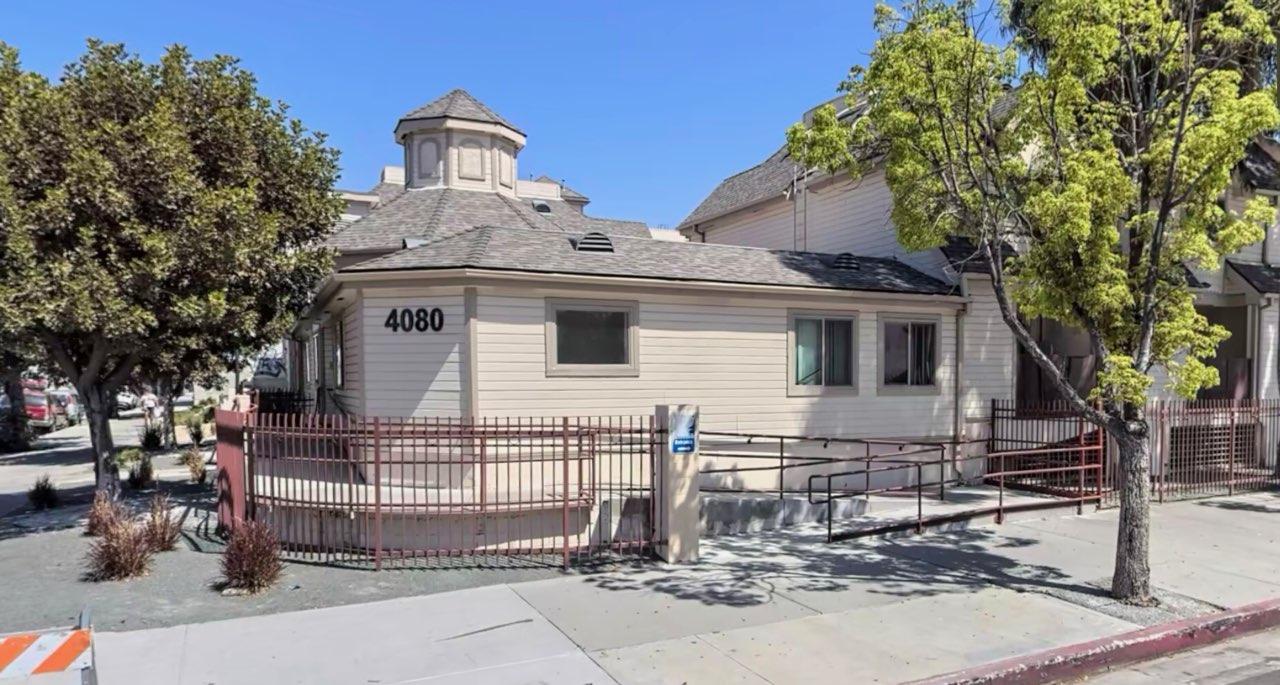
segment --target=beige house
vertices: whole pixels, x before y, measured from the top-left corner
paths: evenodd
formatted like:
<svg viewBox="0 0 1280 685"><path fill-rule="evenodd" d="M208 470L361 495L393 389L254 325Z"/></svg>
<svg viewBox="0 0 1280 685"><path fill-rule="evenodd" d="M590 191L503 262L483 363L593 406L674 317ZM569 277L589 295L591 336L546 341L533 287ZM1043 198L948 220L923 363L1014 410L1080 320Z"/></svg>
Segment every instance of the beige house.
<svg viewBox="0 0 1280 685"><path fill-rule="evenodd" d="M327 412L372 416L502 417L651 414L654 405L675 402L701 405L704 428L804 434L951 439L965 407L981 400L983 384L961 384L960 358L1007 389L1009 376L998 376L1013 354L993 346L978 357L962 349L991 319L943 270L857 244L723 245L656 239L642 223L592 217L585 212L587 197L552 179L518 180L518 159L526 134L464 91L455 91L401 117L394 130L405 156L403 172L390 168L377 188L348 195L349 217L329 241L340 253L337 272L324 283L311 310L297 327L291 351L294 384ZM791 205L784 197L785 211L768 210L790 220Z"/></svg>

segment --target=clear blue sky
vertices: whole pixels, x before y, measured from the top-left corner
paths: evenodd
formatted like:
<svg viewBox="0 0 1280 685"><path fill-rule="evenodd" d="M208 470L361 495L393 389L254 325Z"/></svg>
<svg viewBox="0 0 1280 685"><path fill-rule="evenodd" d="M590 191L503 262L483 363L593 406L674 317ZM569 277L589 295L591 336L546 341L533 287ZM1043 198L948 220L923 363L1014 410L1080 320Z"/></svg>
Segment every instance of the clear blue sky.
<svg viewBox="0 0 1280 685"><path fill-rule="evenodd" d="M218 0L203 2L5 0L0 6L0 39L19 47L26 67L53 76L81 53L88 36L121 43L151 61L170 43L184 43L202 58L219 52L233 55L258 76L262 93L287 102L308 127L326 132L342 154L342 186L361 190L373 184L382 165L402 163L391 132L400 114L455 87L465 88L528 133L528 143L519 159L521 178L548 173L592 198L589 213L673 226L723 177L755 164L782 143L784 130L808 107L830 96L850 65L863 61L873 41L871 0L813 1L795 7L775 2L523 2L304 2L300 0Z"/></svg>

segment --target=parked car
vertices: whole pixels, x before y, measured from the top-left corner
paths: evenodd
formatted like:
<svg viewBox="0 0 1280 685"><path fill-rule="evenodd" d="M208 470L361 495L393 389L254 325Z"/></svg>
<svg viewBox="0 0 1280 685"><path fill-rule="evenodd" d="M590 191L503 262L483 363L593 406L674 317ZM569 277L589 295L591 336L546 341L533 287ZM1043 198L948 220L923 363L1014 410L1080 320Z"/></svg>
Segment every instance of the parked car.
<svg viewBox="0 0 1280 685"><path fill-rule="evenodd" d="M116 405L119 410L128 410L138 408L140 400L138 396L128 391L119 391L116 397Z"/></svg>
<svg viewBox="0 0 1280 685"><path fill-rule="evenodd" d="M29 426L38 431L45 432L57 430L66 426L66 415L60 411L48 393L39 390L25 389L23 400Z"/></svg>
<svg viewBox="0 0 1280 685"><path fill-rule="evenodd" d="M84 413L83 406L79 401L78 395L73 390L58 390L49 393L60 411L66 416L66 421L68 425L76 425L82 422L84 418Z"/></svg>

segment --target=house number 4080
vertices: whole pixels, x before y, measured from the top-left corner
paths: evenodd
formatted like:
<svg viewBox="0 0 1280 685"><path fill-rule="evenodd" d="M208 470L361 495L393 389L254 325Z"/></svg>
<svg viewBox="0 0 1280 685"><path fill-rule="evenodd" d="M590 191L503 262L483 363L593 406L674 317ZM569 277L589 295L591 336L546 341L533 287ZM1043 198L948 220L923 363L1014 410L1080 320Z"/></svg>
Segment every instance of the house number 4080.
<svg viewBox="0 0 1280 685"><path fill-rule="evenodd" d="M444 327L444 314L440 308L433 308L429 309L420 307L415 309L407 308L391 309L384 323L384 327L395 332L425 332L429 331L438 332Z"/></svg>

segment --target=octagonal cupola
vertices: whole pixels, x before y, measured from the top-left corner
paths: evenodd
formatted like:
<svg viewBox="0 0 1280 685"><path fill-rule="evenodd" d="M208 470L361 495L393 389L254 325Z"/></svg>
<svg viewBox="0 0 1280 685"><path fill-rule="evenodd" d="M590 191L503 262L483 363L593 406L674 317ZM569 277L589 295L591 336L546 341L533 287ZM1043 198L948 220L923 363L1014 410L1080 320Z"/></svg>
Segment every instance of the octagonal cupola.
<svg viewBox="0 0 1280 685"><path fill-rule="evenodd" d="M515 196L517 174L516 157L525 144L525 136L519 129L464 90L455 89L435 100L405 114L399 121L395 130L396 141L403 146L405 161L405 182L409 189L443 187L501 192Z"/></svg>

